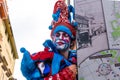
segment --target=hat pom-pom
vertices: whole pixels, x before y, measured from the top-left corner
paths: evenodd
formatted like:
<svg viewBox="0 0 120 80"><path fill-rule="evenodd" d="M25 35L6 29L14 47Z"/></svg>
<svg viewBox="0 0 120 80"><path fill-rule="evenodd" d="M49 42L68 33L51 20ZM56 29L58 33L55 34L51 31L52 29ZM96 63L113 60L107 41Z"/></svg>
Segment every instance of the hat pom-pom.
<svg viewBox="0 0 120 80"><path fill-rule="evenodd" d="M76 28L78 26L78 22L74 21L73 20L72 25Z"/></svg>
<svg viewBox="0 0 120 80"><path fill-rule="evenodd" d="M77 24L79 23L75 22L72 24L77 27L79 25Z"/></svg>
<svg viewBox="0 0 120 80"><path fill-rule="evenodd" d="M56 13L52 14L52 16L53 20L57 22L59 18L61 10L59 8L58 11Z"/></svg>
<svg viewBox="0 0 120 80"><path fill-rule="evenodd" d="M56 14L52 14L52 17L54 21L58 21L58 16Z"/></svg>
<svg viewBox="0 0 120 80"><path fill-rule="evenodd" d="M52 30L52 25L50 25L49 28L49 30Z"/></svg>

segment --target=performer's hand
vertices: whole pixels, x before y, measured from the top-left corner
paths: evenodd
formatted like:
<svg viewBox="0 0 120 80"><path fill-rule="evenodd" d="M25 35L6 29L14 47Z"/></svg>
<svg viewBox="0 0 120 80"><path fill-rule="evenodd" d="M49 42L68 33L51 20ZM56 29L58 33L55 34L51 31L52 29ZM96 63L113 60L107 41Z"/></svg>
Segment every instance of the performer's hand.
<svg viewBox="0 0 120 80"><path fill-rule="evenodd" d="M68 68L73 72L73 77L77 78L76 77L77 73L77 66L73 64L74 65L70 65Z"/></svg>

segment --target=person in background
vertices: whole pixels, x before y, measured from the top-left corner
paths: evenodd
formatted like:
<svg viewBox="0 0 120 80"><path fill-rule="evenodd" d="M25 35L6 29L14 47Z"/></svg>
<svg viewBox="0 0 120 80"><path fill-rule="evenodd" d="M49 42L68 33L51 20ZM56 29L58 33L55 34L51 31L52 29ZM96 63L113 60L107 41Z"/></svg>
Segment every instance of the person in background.
<svg viewBox="0 0 120 80"><path fill-rule="evenodd" d="M71 20L72 16L70 16L70 12L72 12L74 15L74 9L71 5L67 6L64 0L58 0L55 4L53 13L52 18L53 16L53 20L50 26L49 25L49 29L51 29L51 35L52 42L50 39L46 40L43 44L45 48L44 47L44 51L40 51L33 54L29 54L31 53L24 48L22 48L19 50L23 53L24 53L21 64L21 71L24 77L28 80L75 80L77 79L76 74L77 76L77 65L76 52L75 47L76 47L75 43L76 35L76 28L77 24L74 20L74 17L72 22Z"/></svg>

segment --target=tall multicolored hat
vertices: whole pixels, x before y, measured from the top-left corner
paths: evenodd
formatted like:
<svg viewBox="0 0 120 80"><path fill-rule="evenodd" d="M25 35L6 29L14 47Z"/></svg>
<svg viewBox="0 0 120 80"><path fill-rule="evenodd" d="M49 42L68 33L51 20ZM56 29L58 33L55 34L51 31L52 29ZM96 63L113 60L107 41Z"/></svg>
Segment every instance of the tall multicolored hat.
<svg viewBox="0 0 120 80"><path fill-rule="evenodd" d="M68 7L64 0L58 0L55 4L54 6L53 15L52 14L53 20L50 26L49 25L49 29L51 29L51 38L56 32L61 31L66 32L68 34L70 34L68 35L72 38L71 39L75 40L76 34L76 32L77 22L75 22L74 17L74 7L73 9L72 5L68 5ZM70 13L71 13L72 11L73 15L72 17Z"/></svg>

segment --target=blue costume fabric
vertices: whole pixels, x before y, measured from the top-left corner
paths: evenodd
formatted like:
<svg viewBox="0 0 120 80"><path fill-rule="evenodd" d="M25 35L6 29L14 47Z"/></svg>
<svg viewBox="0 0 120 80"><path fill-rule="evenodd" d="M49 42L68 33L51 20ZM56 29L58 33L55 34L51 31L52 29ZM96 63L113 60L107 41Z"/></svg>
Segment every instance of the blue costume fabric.
<svg viewBox="0 0 120 80"><path fill-rule="evenodd" d="M30 55L29 50L28 52L25 48L21 48L20 50L23 54L24 52L23 58L21 64L21 69L22 73L27 80L40 80L38 79L42 80L43 78L44 77L50 73L52 73L52 75L56 74L61 70L66 67L72 64L76 64L76 62L72 61L72 58L76 58L76 52L75 50L71 50L69 53L69 56L67 61L62 55L61 55L56 51L58 50L55 50L54 45L53 45L51 40L46 40L43 45L51 50L47 52L53 52L54 49L55 53L54 51L54 54L51 65L50 65L46 63L45 64L44 63L45 67L43 71L43 73L41 73L41 72L36 64L36 62L44 62L50 59L45 60L47 59L43 60L32 60L31 56Z"/></svg>
<svg viewBox="0 0 120 80"><path fill-rule="evenodd" d="M35 61L32 60L29 53L25 48L21 48L20 50L23 54L24 53L21 64L21 70L24 77L28 80L32 80L33 79L34 80L38 78L40 78L41 75L40 74L39 69L38 71L36 64L35 66Z"/></svg>

